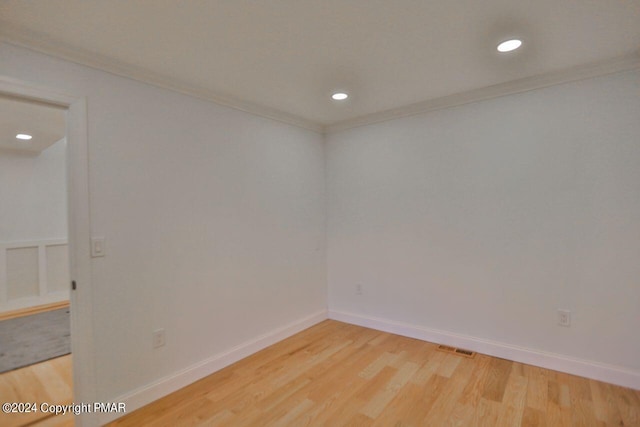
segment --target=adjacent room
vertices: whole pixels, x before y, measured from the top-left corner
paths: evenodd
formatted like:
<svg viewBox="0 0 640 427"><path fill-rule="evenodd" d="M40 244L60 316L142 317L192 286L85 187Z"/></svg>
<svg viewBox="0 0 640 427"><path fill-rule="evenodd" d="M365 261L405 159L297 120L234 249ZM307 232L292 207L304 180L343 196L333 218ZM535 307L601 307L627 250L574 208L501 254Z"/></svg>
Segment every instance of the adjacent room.
<svg viewBox="0 0 640 427"><path fill-rule="evenodd" d="M60 403L73 401L71 371L68 234L66 168L65 110L59 108L17 99L0 97L0 227L0 374L3 391L11 390L29 401L46 396L47 401ZM42 418L42 414L32 414L18 421L33 421ZM15 400L3 393L3 401Z"/></svg>
<svg viewBox="0 0 640 427"><path fill-rule="evenodd" d="M1 426L444 426L640 426L640 101L640 0L452 1L163 1L1 0L0 5L0 389Z"/></svg>

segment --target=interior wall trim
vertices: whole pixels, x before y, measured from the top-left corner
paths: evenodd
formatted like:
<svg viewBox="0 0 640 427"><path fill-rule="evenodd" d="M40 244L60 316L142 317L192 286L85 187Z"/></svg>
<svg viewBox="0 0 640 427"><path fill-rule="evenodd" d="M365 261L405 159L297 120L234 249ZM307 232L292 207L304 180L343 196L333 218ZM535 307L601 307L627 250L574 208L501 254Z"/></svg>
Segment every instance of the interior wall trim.
<svg viewBox="0 0 640 427"><path fill-rule="evenodd" d="M45 87L0 75L0 95L58 106L67 109L67 125L66 129L67 149L67 168L68 217L69 223L68 235L70 270L70 277L79 284L78 288L70 294L71 318L71 347L73 356L73 385L75 400L83 402L96 402L95 354L93 320L93 292L91 268L90 246L89 171L87 121L87 99L83 96L71 95L51 90ZM97 419L93 413L83 413L76 417L76 425L87 427L97 426Z"/></svg>
<svg viewBox="0 0 640 427"><path fill-rule="evenodd" d="M500 97L591 78L640 68L640 51L628 55L598 62L578 66L563 70L515 80L486 87L433 99L401 107L366 115L360 117L339 122L325 127L325 133L331 133L396 119L418 115L434 111Z"/></svg>
<svg viewBox="0 0 640 427"><path fill-rule="evenodd" d="M323 134L324 126L301 117L272 108L244 101L237 98L212 91L198 85L191 84L181 80L122 62L87 50L83 50L50 40L47 36L0 20L0 41L32 50L116 75L128 78L224 106Z"/></svg>
<svg viewBox="0 0 640 427"><path fill-rule="evenodd" d="M579 359L559 354L541 351L500 342L437 330L387 319L367 316L335 310L329 310L328 318L335 320L434 343L471 350L479 353L580 376L635 389L640 391L640 372L630 370L623 367L604 364L593 361Z"/></svg>
<svg viewBox="0 0 640 427"><path fill-rule="evenodd" d="M272 345L327 319L327 310L323 309L315 313L273 330L206 359L200 362L127 393L109 400L113 402L125 402L127 413L131 412L201 379L267 347ZM110 413L100 413L98 418L101 426L127 414Z"/></svg>
<svg viewBox="0 0 640 427"><path fill-rule="evenodd" d="M319 133L330 133L424 113L508 95L619 72L640 68L640 51L602 61L577 66L562 70L520 79L424 101L409 105L369 114L327 125L276 109L252 103L168 76L122 62L92 52L49 40L46 35L0 20L0 41L19 46L76 63L211 102L224 106L302 128Z"/></svg>

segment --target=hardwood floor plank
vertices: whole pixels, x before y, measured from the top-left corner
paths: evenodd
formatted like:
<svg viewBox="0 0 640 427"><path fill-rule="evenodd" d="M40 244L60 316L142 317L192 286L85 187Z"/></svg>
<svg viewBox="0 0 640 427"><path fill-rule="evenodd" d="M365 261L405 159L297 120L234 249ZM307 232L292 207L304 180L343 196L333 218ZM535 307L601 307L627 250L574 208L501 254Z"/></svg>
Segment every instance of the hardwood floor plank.
<svg viewBox="0 0 640 427"><path fill-rule="evenodd" d="M488 375L491 362L490 356L478 355L473 363L474 369L472 376L466 386L458 402L463 405L467 405L475 408L483 394L483 387L487 380Z"/></svg>
<svg viewBox="0 0 640 427"><path fill-rule="evenodd" d="M410 381L417 385L423 385L434 375L436 375L440 365L444 359L446 355L444 352L439 351L435 351L430 353L426 361Z"/></svg>
<svg viewBox="0 0 640 427"><path fill-rule="evenodd" d="M552 426L571 426L571 415L570 406L563 406L564 401L569 405L570 403L570 398L567 385L563 383L559 373L554 371L548 371L548 397L545 416L547 425Z"/></svg>
<svg viewBox="0 0 640 427"><path fill-rule="evenodd" d="M511 372L504 391L501 409L496 427L520 425L526 404L526 397L528 385L528 378L519 374L519 369Z"/></svg>
<svg viewBox="0 0 640 427"><path fill-rule="evenodd" d="M283 416L278 419L273 423L266 424L275 427L284 427L288 426L293 425L292 423L296 418L312 408L315 404L314 402L308 399L304 399L297 405L293 409L289 411Z"/></svg>
<svg viewBox="0 0 640 427"><path fill-rule="evenodd" d="M388 352L386 352L381 355L373 362L370 364L360 372L359 376L366 380L369 380L373 378L383 369L392 363L392 362L399 356Z"/></svg>
<svg viewBox="0 0 640 427"><path fill-rule="evenodd" d="M377 416L373 425L383 427L393 425L407 425L405 416L409 414L418 404L424 392L423 388L410 382L403 386L388 405L393 408L393 411L389 410L384 411L378 416Z"/></svg>
<svg viewBox="0 0 640 427"><path fill-rule="evenodd" d="M521 423L520 425L523 427L546 427L547 425L546 419L543 411L538 410L528 406L524 410ZM551 424L550 427L554 427Z"/></svg>
<svg viewBox="0 0 640 427"><path fill-rule="evenodd" d="M65 404L73 402L71 367L71 354L0 374L0 403L9 402L36 403L38 408L41 403L58 404ZM73 416L67 415L52 416L38 410L38 412L24 413L14 413L8 414L0 413L0 427L15 427L28 425L33 426L73 426Z"/></svg>
<svg viewBox="0 0 640 427"><path fill-rule="evenodd" d="M219 427L228 426L233 418L233 413L230 411L225 409L215 413L213 416L203 421L203 425L210 427Z"/></svg>
<svg viewBox="0 0 640 427"><path fill-rule="evenodd" d="M452 426L466 426L471 425L476 411L483 391L483 386L487 378L491 359L488 356L478 355L476 360L473 363L473 370L467 383L463 390L461 395L447 423Z"/></svg>
<svg viewBox="0 0 640 427"><path fill-rule="evenodd" d="M547 406L549 388L548 383L547 370L538 367L530 366L525 366L524 371L528 380L528 383L526 399L526 406L532 409L544 412Z"/></svg>
<svg viewBox="0 0 640 427"><path fill-rule="evenodd" d="M356 352L349 355L345 361L335 361L333 366L328 368L323 374L315 378L309 387L309 397L315 401L322 401L325 397L346 392L341 388L336 388L334 384L339 383L350 390L357 390L359 386L367 382L357 374L363 367L369 365L378 354L368 346L363 346Z"/></svg>
<svg viewBox="0 0 640 427"><path fill-rule="evenodd" d="M66 414L62 415L55 415L44 418L34 423L29 425L29 427L72 427L75 425L74 416L71 414Z"/></svg>
<svg viewBox="0 0 640 427"><path fill-rule="evenodd" d="M40 363L32 366L34 374L36 375L42 385L47 396L46 402L51 402L55 401L62 404L73 402L73 397L72 388L65 379L65 375L60 373L56 368L52 369L48 365ZM70 372L66 377L70 378ZM62 399L61 396L65 396Z"/></svg>
<svg viewBox="0 0 640 427"><path fill-rule="evenodd" d="M372 399L379 391L383 389L386 385L393 377L397 373L397 369L389 366L385 366L376 376L370 379L366 386L360 391L356 394L356 398L364 401L368 401Z"/></svg>
<svg viewBox="0 0 640 427"><path fill-rule="evenodd" d="M615 392L615 397L620 414L625 426L640 426L640 397L632 390L616 386L610 386Z"/></svg>
<svg viewBox="0 0 640 427"><path fill-rule="evenodd" d="M579 399L579 398L572 402L571 415L572 413L571 424L572 426L589 427L597 427L598 423L594 410L592 402L589 400ZM632 424L626 424L629 425L634 425Z"/></svg>
<svg viewBox="0 0 640 427"><path fill-rule="evenodd" d="M624 425L614 394L611 389L611 387L607 384L596 381L590 381L591 388L594 405L594 412L597 420L609 425L617 426Z"/></svg>
<svg viewBox="0 0 640 427"><path fill-rule="evenodd" d="M574 426L639 425L640 397L636 391L544 369L478 354L473 359L437 351L433 344L333 321L326 321L272 346L114 422L113 426L331 426L419 427L424 426Z"/></svg>
<svg viewBox="0 0 640 427"><path fill-rule="evenodd" d="M500 412L500 403L484 398L480 398L478 405L477 410L474 414L473 419L470 425L476 427L495 427L497 423Z"/></svg>
<svg viewBox="0 0 640 427"><path fill-rule="evenodd" d="M557 373L556 375L557 381L559 385L559 400L561 408L571 408L571 396L569 384L569 379L570 375L563 373Z"/></svg>
<svg viewBox="0 0 640 427"><path fill-rule="evenodd" d="M345 403L355 398L354 396L368 384L366 380L363 379L356 374L357 370L353 369L351 372L343 371L343 375L330 378L323 378L323 382L319 382L317 388L312 383L308 396L312 400L318 403L316 408L309 413L299 418L300 425L323 425L327 419L334 417L342 411L344 411ZM370 362L375 353L371 352L362 357L364 363ZM335 387L336 381L340 383L342 387Z"/></svg>
<svg viewBox="0 0 640 427"><path fill-rule="evenodd" d="M249 357L110 424L124 426L332 426L413 426L436 425L463 426L640 426L640 395L638 391L483 355L470 359L438 351L433 344L333 321L326 321ZM71 355L0 375L0 398L4 401L50 401L55 398L59 403L72 402ZM68 415L42 418L42 414L14 417L0 416L0 425L9 427L26 425L64 427L73 425L73 417Z"/></svg>
<svg viewBox="0 0 640 427"><path fill-rule="evenodd" d="M418 365L412 362L406 362L390 380L383 390L382 390L372 398L362 410L361 413L373 419L377 418L385 408L398 393L403 386L408 382L410 378L418 369Z"/></svg>
<svg viewBox="0 0 640 427"><path fill-rule="evenodd" d="M571 393L571 398L573 402L573 400L592 401L591 387L590 387L588 379L580 377L573 375L568 375L568 381Z"/></svg>
<svg viewBox="0 0 640 427"><path fill-rule="evenodd" d="M310 383L312 381L305 377L299 377L284 386L279 388L276 392L271 393L263 399L259 399L255 406L259 407L263 411L268 412L292 396L301 389Z"/></svg>
<svg viewBox="0 0 640 427"><path fill-rule="evenodd" d="M73 355L69 353L69 355L52 359L49 361L54 370L55 370L63 381L64 381L72 395L73 395Z"/></svg>
<svg viewBox="0 0 640 427"><path fill-rule="evenodd" d="M346 375L346 380L345 387L335 387L335 382L329 390L333 390L329 397L321 395L317 390L310 394L314 401L319 401L324 409L322 412L312 418L312 425L330 425L342 423L357 412L366 402L367 393L372 393L368 389L373 384L357 375ZM375 377L374 389L381 383L389 380L396 370L387 366Z"/></svg>
<svg viewBox="0 0 640 427"><path fill-rule="evenodd" d="M547 401L559 406L560 404L560 387L558 383L555 379L551 379L548 381L547 394Z"/></svg>
<svg viewBox="0 0 640 427"><path fill-rule="evenodd" d="M487 381L484 388L483 397L498 402L502 402L502 400L511 371L513 364L513 362L502 359L494 358L491 362L487 379Z"/></svg>
<svg viewBox="0 0 640 427"><path fill-rule="evenodd" d="M345 426L352 427L369 427L373 425L373 420L370 418L362 414L355 414L345 425Z"/></svg>
<svg viewBox="0 0 640 427"><path fill-rule="evenodd" d="M438 375L449 378L451 377L461 361L462 357L455 355L445 353L445 357L441 363L440 363L436 372Z"/></svg>
<svg viewBox="0 0 640 427"><path fill-rule="evenodd" d="M418 400L414 407L405 413L399 414L389 414L407 422L407 425L418 426L423 425L424 420L431 412L434 406L438 401L439 397L446 392L450 379L437 375L433 375L422 389L422 393L414 393L419 396Z"/></svg>
<svg viewBox="0 0 640 427"><path fill-rule="evenodd" d="M456 355L447 355L447 358L458 358L458 365L440 394L427 414L421 425L446 425L447 421L454 409L466 386L470 381L474 369L475 361L471 359L464 358Z"/></svg>

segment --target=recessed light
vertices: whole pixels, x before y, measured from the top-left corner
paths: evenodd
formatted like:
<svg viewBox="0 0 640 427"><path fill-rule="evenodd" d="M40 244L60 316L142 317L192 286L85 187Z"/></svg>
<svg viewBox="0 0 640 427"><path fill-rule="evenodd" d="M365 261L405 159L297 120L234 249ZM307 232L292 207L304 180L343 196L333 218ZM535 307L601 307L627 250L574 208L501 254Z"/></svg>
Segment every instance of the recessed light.
<svg viewBox="0 0 640 427"><path fill-rule="evenodd" d="M16 137L16 139L25 140L31 140L32 138L32 136L27 134L17 134Z"/></svg>
<svg viewBox="0 0 640 427"><path fill-rule="evenodd" d="M348 98L348 94L340 92L336 93L335 92L332 96L332 99L337 100L344 100Z"/></svg>
<svg viewBox="0 0 640 427"><path fill-rule="evenodd" d="M522 45L522 41L518 39L513 39L502 42L497 47L498 51L503 53L512 51L517 49Z"/></svg>

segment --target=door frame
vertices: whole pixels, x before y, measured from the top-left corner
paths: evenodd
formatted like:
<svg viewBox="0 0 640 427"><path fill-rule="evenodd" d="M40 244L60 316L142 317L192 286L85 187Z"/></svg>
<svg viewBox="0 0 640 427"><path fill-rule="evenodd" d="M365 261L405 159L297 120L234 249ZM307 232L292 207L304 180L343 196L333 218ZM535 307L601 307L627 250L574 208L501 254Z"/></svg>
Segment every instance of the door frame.
<svg viewBox="0 0 640 427"><path fill-rule="evenodd" d="M68 230L70 277L77 285L75 290L70 290L71 320L71 341L73 376L73 392L75 404L96 402L95 350L93 336L90 240L90 221L87 122L87 98L64 94L26 82L0 75L0 94L20 99L25 99L61 107L67 110L66 117L67 159L66 166L67 182ZM98 420L94 413L84 413L76 417L76 425L87 427L98 426Z"/></svg>

